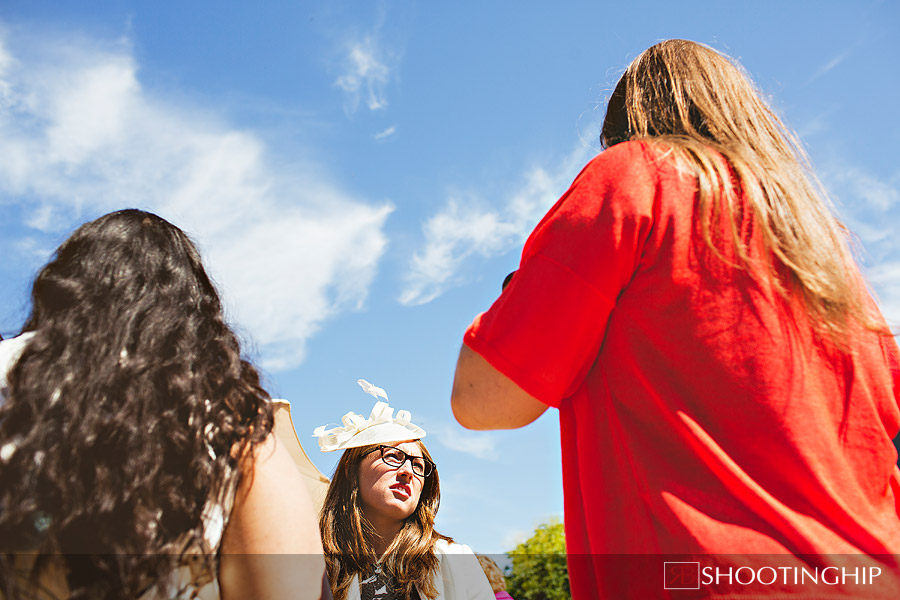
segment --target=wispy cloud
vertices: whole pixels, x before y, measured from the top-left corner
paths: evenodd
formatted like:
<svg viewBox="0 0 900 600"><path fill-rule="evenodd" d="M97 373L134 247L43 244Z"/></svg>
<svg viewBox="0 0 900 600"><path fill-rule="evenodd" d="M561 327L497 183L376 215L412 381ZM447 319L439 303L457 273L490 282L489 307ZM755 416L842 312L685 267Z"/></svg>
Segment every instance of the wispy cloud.
<svg viewBox="0 0 900 600"><path fill-rule="evenodd" d="M847 50L835 56L827 62L819 66L813 74L809 77L805 83L808 84L820 78L843 62L851 52Z"/></svg>
<svg viewBox="0 0 900 600"><path fill-rule="evenodd" d="M515 528L509 530L504 533L501 539L501 547L506 549L506 551L510 551L533 536L538 527L555 522L563 522L563 515L556 513L550 513L534 519L532 528L529 530Z"/></svg>
<svg viewBox="0 0 900 600"><path fill-rule="evenodd" d="M878 265L868 271L869 279L878 292L878 297L882 311L889 324L896 332L900 326L900 260Z"/></svg>
<svg viewBox="0 0 900 600"><path fill-rule="evenodd" d="M853 201L856 205L860 200L865 203L868 208L877 212L886 212L900 207L900 172L887 180L880 179L860 168L853 166L842 166L835 170L829 169L832 173L831 177L839 183L848 186L854 197Z"/></svg>
<svg viewBox="0 0 900 600"><path fill-rule="evenodd" d="M22 238L9 245L22 261L47 242L34 241L47 231L57 236L86 218L129 205L152 209L190 232L201 247L211 271L223 289L231 319L257 342L265 367L275 370L296 366L303 359L305 343L329 317L362 306L387 242L382 227L393 208L388 204L370 204L350 195L326 177L324 166L305 162L276 168L259 136L209 116L209 107L189 106L144 89L137 75L138 65L127 44L111 46L78 39L23 38L0 31L0 196L0 212L22 222Z"/></svg>
<svg viewBox="0 0 900 600"><path fill-rule="evenodd" d="M900 240L896 233L896 223L900 222L900 171L887 178L880 178L861 168L844 163L830 166L823 171L826 183L835 193L839 201L842 215L850 228L859 238L865 250L864 263L874 265L865 272L879 296L881 307L887 319L894 325L900 325Z"/></svg>
<svg viewBox="0 0 900 600"><path fill-rule="evenodd" d="M343 73L334 83L346 93L345 111L349 114L356 113L361 102L371 111L387 108L388 102L385 89L391 77L391 69L388 65L388 52L379 45L376 36L370 34L359 40L350 41L347 45Z"/></svg>
<svg viewBox="0 0 900 600"><path fill-rule="evenodd" d="M500 542L500 547L506 549L507 552L513 550L520 544L526 541L530 536L534 534L534 530L529 531L524 529L515 528L506 531L503 535Z"/></svg>
<svg viewBox="0 0 900 600"><path fill-rule="evenodd" d="M822 171L825 182L835 195L839 203L839 209L843 217L862 242L869 256L877 262L890 261L900 255L900 242L897 238L894 225L900 218L900 171L889 178L880 178L863 169L849 164L843 163L829 166Z"/></svg>
<svg viewBox="0 0 900 600"><path fill-rule="evenodd" d="M806 140L818 135L826 134L832 127L833 120L836 109L833 107L818 112L808 113L802 115L800 120L796 124L796 130L801 139Z"/></svg>
<svg viewBox="0 0 900 600"><path fill-rule="evenodd" d="M393 135L396 131L396 126L390 126L384 130L375 134L374 139L377 141L381 141Z"/></svg>
<svg viewBox="0 0 900 600"><path fill-rule="evenodd" d="M469 455L479 459L488 460L496 460L496 451L497 441L494 434L479 432L470 432L457 425L431 420L422 420L423 427L440 443L449 449Z"/></svg>
<svg viewBox="0 0 900 600"><path fill-rule="evenodd" d="M432 301L448 289L464 282L466 278L462 270L467 260L474 256L485 258L499 255L520 246L540 218L558 198L593 151L580 144L563 162L550 171L542 167L535 167L527 171L513 193L499 206L486 205L476 194L451 194L441 211L427 220L423 225L424 247L413 255L405 277L405 285L397 301L405 305L419 305Z"/></svg>

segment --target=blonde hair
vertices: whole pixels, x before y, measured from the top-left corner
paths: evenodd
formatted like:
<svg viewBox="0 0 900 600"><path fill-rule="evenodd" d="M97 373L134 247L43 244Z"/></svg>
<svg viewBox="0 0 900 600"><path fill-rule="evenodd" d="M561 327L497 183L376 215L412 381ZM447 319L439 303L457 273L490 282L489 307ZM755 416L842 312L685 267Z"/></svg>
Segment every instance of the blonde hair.
<svg viewBox="0 0 900 600"><path fill-rule="evenodd" d="M761 275L783 297L797 293L816 328L842 345L853 322L888 333L868 306L863 282L849 248L849 231L832 213L828 196L815 174L798 139L766 103L738 63L708 47L692 41L676 39L660 42L640 54L626 69L610 99L600 139L604 148L626 140L658 141L699 179L698 204L702 237L711 250L722 259L709 224L728 223L739 266L755 277ZM754 264L748 252L748 243L741 240L741 207L735 201L739 189L750 210L751 223L760 229L764 255L773 257L765 265Z"/></svg>
<svg viewBox="0 0 900 600"><path fill-rule="evenodd" d="M500 591L507 591L505 578L501 570L494 560L485 555L477 554L476 557L491 586L492 590L495 594Z"/></svg>
<svg viewBox="0 0 900 600"><path fill-rule="evenodd" d="M327 571L335 600L345 600L354 577L362 578L378 560L373 541L377 534L363 513L359 487L359 473L362 460L366 454L378 446L370 445L346 450L338 463L326 496L319 522L326 562ZM437 532L434 528L434 522L440 502L440 486L438 472L436 468L424 481L420 500L413 514L407 517L401 530L388 546L381 564L383 570L395 580L402 595L409 598L415 589L428 598L435 598L438 593L433 580L439 566L433 544L442 539L452 543L452 539ZM432 460L430 453L420 440L415 440L426 459Z"/></svg>

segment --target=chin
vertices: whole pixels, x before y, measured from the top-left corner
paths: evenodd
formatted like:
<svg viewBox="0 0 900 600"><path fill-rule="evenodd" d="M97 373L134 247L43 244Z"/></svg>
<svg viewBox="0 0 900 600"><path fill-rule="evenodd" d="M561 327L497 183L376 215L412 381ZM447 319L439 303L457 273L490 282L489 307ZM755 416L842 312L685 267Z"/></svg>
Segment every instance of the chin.
<svg viewBox="0 0 900 600"><path fill-rule="evenodd" d="M402 521L413 515L415 511L415 507L411 507L403 505L393 505L389 510L394 518Z"/></svg>
<svg viewBox="0 0 900 600"><path fill-rule="evenodd" d="M405 506L402 510L398 510L396 514L398 519L404 520L413 515L415 511L414 509L407 509Z"/></svg>

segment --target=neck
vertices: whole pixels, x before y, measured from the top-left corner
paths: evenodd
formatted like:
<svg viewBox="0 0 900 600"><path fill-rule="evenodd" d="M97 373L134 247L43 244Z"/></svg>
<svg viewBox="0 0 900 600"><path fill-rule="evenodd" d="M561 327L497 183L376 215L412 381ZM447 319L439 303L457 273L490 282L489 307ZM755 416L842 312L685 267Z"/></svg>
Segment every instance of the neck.
<svg viewBox="0 0 900 600"><path fill-rule="evenodd" d="M368 518L375 531L376 537L372 541L376 554L380 559L387 549L401 530L403 526L403 521L399 521L392 519L374 519Z"/></svg>

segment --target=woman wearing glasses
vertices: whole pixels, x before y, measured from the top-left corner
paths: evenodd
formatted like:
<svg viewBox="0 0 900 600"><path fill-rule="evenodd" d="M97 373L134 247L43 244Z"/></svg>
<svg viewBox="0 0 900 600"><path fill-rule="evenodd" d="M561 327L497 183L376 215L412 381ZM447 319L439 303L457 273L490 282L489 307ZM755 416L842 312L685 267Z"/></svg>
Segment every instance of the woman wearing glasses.
<svg viewBox="0 0 900 600"><path fill-rule="evenodd" d="M344 450L329 487L320 521L327 568L335 600L494 600L492 590L471 549L434 530L434 522L440 499L440 484L436 466L422 440L426 432L411 422L409 411L399 411L396 416L386 402L377 402L368 420L352 412L343 417L343 426L327 430L322 426L315 431L322 451ZM381 390L360 379L360 385L370 394L387 397Z"/></svg>

